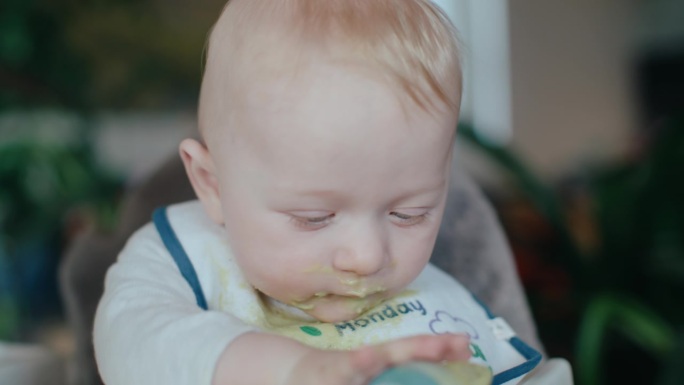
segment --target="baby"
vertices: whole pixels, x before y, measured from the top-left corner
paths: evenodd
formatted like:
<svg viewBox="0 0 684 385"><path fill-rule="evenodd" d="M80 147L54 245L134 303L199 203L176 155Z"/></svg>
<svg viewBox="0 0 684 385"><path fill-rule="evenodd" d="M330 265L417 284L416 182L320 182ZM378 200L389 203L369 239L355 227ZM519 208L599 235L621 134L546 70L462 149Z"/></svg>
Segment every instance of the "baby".
<svg viewBox="0 0 684 385"><path fill-rule="evenodd" d="M366 384L386 368L411 361L474 361L491 368L496 383L515 383L538 362L540 356L516 338L501 319L495 319L457 282L428 263L439 228L446 199L461 90L459 51L454 29L442 12L427 0L231 0L211 32L199 106L200 141L189 139L180 144L180 154L199 200L157 210L153 222L135 233L108 273L105 292L97 312L94 337L99 372L107 385L162 384Z"/></svg>

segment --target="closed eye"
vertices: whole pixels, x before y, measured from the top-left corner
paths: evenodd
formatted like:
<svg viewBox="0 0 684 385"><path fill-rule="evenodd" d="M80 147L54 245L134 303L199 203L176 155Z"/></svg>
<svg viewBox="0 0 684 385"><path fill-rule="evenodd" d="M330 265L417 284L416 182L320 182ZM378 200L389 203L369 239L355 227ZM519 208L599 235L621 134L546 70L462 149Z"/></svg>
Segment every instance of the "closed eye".
<svg viewBox="0 0 684 385"><path fill-rule="evenodd" d="M303 229L308 230L315 230L321 228L330 223L335 216L335 214L334 213L321 216L309 216L290 214L290 221L296 226Z"/></svg>
<svg viewBox="0 0 684 385"><path fill-rule="evenodd" d="M389 213L393 218L396 223L402 226L411 226L423 223L428 216L430 212L425 212L418 214L410 214L403 212L393 211Z"/></svg>

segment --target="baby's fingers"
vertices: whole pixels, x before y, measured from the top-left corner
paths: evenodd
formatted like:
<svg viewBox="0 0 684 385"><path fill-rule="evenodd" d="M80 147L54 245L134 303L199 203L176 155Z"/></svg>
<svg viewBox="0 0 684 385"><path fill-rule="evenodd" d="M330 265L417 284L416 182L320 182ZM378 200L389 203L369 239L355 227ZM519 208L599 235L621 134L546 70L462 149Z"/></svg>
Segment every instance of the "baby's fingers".
<svg viewBox="0 0 684 385"><path fill-rule="evenodd" d="M446 361L464 361L470 359L471 355L470 346L470 337L464 334L448 334L434 337L428 336L430 340L426 342L426 346L420 346L412 360L431 361L437 362ZM437 345L430 348L430 343Z"/></svg>
<svg viewBox="0 0 684 385"><path fill-rule="evenodd" d="M384 367L377 365L377 359L375 364L368 360L361 360L359 363L355 358L357 351L323 351L312 349L293 369L285 383L289 385L330 384L331 385L362 385L366 384L383 371Z"/></svg>
<svg viewBox="0 0 684 385"><path fill-rule="evenodd" d="M427 335L405 338L374 346L365 347L355 352L352 358L352 365L365 375L374 375L389 367L413 361L424 361L435 362L468 360L471 355L469 347L469 338L464 335L456 335L451 334L436 336Z"/></svg>

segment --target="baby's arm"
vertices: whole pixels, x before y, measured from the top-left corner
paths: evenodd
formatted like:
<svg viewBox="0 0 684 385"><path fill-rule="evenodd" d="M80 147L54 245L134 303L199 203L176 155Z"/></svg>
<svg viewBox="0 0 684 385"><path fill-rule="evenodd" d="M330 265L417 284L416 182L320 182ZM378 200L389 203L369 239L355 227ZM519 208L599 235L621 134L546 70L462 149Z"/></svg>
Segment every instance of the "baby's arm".
<svg viewBox="0 0 684 385"><path fill-rule="evenodd" d="M246 333L232 342L219 359L213 381L213 385L269 384L296 385L316 385L322 383L332 385L363 385L389 367L412 361L430 361L434 362L466 360L470 357L468 337L452 335L431 336L427 335L406 338L350 351L324 351L308 347L288 338L262 333Z"/></svg>
<svg viewBox="0 0 684 385"><path fill-rule="evenodd" d="M94 331L94 344L98 367L101 377L107 385L137 385L162 384L166 385L197 384L210 384L217 361L225 348L233 339L252 329L236 318L222 312L201 310L197 305L194 294L163 245L155 229L148 225L134 235L107 274L104 294L97 309Z"/></svg>

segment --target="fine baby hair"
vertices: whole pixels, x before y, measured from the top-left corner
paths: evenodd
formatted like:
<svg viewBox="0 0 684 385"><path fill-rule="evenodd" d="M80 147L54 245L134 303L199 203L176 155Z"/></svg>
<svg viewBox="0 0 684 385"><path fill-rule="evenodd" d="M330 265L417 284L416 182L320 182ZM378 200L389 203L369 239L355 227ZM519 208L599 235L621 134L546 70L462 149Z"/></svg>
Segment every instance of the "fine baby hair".
<svg viewBox="0 0 684 385"><path fill-rule="evenodd" d="M254 79L294 74L303 71L312 58L318 59L322 56L334 63L352 66L362 71L372 71L372 75L388 83L423 108L440 108L434 105L435 98L450 110L459 111L461 86L460 50L456 30L441 9L428 0L330 0L320 1L298 0L230 0L211 32L206 55L206 63L199 106L199 127L202 132L212 126L225 124L226 109L238 112L241 106L241 97Z"/></svg>

